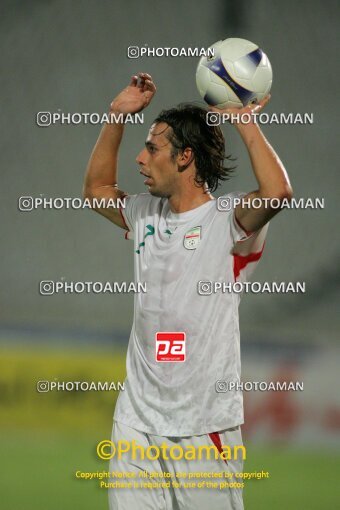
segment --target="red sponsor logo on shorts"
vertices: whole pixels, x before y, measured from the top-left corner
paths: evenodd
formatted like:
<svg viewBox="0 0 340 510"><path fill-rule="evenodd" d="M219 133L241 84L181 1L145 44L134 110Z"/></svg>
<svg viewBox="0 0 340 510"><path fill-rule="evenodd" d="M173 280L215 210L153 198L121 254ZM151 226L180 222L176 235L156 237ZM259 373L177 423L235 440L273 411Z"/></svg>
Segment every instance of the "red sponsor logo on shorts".
<svg viewBox="0 0 340 510"><path fill-rule="evenodd" d="M184 332L157 332L155 337L156 343L156 362L184 362L186 354L185 349L185 340L186 336Z"/></svg>

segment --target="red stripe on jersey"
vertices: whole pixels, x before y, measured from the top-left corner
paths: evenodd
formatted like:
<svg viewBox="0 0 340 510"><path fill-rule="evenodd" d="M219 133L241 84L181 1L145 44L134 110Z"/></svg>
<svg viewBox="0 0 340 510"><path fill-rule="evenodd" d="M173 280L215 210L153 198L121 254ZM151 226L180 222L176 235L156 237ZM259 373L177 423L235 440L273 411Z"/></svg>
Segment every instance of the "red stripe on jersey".
<svg viewBox="0 0 340 510"><path fill-rule="evenodd" d="M244 256L237 254L233 254L233 265L234 279L236 280L237 278L240 274L241 270L245 268L249 263L258 261L260 259L263 252L265 243L263 243L263 246L260 252L254 253L249 253L248 255Z"/></svg>
<svg viewBox="0 0 340 510"><path fill-rule="evenodd" d="M173 340L184 340L185 338L185 333L183 332L157 332L156 335L157 340L167 340L170 338Z"/></svg>
<svg viewBox="0 0 340 510"><path fill-rule="evenodd" d="M214 432L216 433L210 433L208 434L210 438L221 455L223 452L223 451L220 437L218 432ZM225 459L223 459L226 463L227 465L227 460Z"/></svg>

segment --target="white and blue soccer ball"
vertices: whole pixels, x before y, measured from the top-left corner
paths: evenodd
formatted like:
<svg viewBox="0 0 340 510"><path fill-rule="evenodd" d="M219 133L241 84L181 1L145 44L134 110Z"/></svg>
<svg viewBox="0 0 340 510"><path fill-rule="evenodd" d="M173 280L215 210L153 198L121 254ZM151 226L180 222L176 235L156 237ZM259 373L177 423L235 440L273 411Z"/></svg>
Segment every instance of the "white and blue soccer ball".
<svg viewBox="0 0 340 510"><path fill-rule="evenodd" d="M272 83L272 70L270 62L266 54L255 44L247 40L238 38L230 38L216 43L209 47L214 50L214 56L203 56L199 62L196 73L196 82L198 90L205 102L218 108L240 108L250 103L257 103L269 93Z"/></svg>

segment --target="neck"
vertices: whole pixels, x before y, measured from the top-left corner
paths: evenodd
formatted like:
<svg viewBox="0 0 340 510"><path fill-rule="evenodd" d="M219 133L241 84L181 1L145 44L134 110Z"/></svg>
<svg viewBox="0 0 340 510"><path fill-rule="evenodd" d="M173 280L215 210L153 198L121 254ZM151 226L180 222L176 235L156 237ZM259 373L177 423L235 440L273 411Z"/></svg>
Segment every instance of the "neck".
<svg viewBox="0 0 340 510"><path fill-rule="evenodd" d="M196 188L194 193L192 189L189 191L181 190L181 192L172 195L168 198L170 207L170 210L174 213L182 213L196 208L200 206L209 201L213 200L215 198L208 192L204 192L204 188Z"/></svg>

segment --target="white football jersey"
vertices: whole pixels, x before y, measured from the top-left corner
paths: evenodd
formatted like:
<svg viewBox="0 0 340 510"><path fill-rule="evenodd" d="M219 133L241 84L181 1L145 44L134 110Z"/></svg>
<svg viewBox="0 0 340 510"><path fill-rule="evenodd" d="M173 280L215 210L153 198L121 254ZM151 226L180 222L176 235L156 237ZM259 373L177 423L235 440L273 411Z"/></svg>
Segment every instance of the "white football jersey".
<svg viewBox="0 0 340 510"><path fill-rule="evenodd" d="M238 311L240 293L213 291L214 282L230 283L246 280L254 269L262 253L267 226L254 234L246 233L235 220L234 211L218 211L216 198L196 208L180 214L171 213L168 199L153 197L149 192L126 197L126 206L121 212L129 230L126 237L134 240L135 260L135 282L146 282L146 293L135 294L133 323L127 354L127 377L117 402L114 419L140 431L163 436L186 436L199 435L232 428L243 423L243 401L241 392L221 391L217 381L241 381L239 318ZM234 254L236 243L241 248L240 255ZM241 194L224 195L230 199Z"/></svg>

